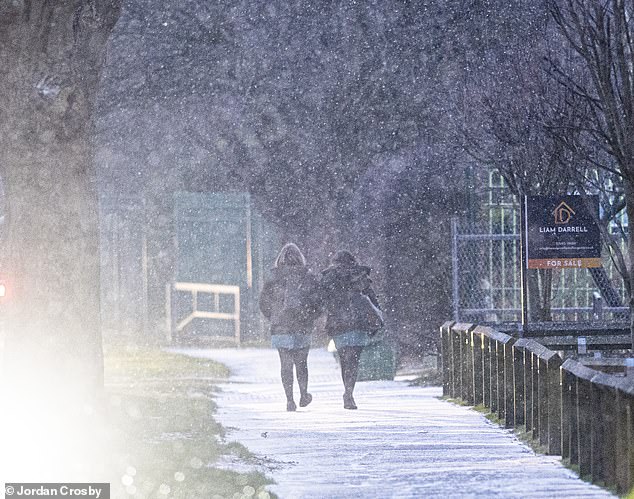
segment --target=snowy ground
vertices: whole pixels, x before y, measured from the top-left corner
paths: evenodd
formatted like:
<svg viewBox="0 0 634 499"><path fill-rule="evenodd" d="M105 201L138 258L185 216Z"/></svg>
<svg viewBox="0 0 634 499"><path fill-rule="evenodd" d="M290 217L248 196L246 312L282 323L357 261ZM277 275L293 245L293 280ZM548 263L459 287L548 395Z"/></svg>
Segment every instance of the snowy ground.
<svg viewBox="0 0 634 499"><path fill-rule="evenodd" d="M361 498L494 497L611 497L608 493L577 478L554 457L536 455L510 432L491 423L479 413L438 399L442 389L411 387L404 380L359 382L355 391L358 411L343 410L342 389L338 367L333 355L322 349L312 349L309 358L309 391L315 396L312 404L293 413L287 412L279 375L279 362L276 350L264 349L187 350L192 355L208 357L226 364L232 371L230 382L223 384L217 398L219 408L217 418L228 430L227 440L238 440L261 458L260 468L277 482L268 488L283 499L302 498Z"/></svg>

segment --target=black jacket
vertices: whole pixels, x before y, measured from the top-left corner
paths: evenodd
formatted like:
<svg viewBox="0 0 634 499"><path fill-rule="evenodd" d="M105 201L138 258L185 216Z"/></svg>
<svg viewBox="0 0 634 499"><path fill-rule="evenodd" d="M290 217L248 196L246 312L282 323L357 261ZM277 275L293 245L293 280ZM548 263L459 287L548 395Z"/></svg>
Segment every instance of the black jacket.
<svg viewBox="0 0 634 499"><path fill-rule="evenodd" d="M356 264L348 265L336 264L322 271L320 284L322 296L327 315L325 328L328 335L333 336L359 328L354 315L350 310L350 297L352 292L360 292L368 297L376 307L380 308L376 295L372 287L372 282L369 276L371 268Z"/></svg>
<svg viewBox="0 0 634 499"><path fill-rule="evenodd" d="M259 298L259 307L264 316L270 320L271 334L282 334L287 333L310 334L313 330L315 321L321 312L321 305L320 292L317 278L303 266L285 266L272 268L272 277L265 282ZM301 309L289 310L284 305L286 290L291 287L300 294L302 304Z"/></svg>

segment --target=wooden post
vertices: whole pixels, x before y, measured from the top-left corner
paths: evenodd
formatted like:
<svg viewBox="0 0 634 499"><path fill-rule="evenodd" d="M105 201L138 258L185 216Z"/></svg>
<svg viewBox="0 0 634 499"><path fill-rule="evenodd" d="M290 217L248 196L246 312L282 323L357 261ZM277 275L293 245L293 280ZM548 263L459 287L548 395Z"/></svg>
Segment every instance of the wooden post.
<svg viewBox="0 0 634 499"><path fill-rule="evenodd" d="M524 345L525 365L526 430L531 433L532 438L538 441L543 445L547 445L547 437L540 433L547 430L548 407L546 366L541 359L542 355L545 360L550 355L556 355L539 343L534 340L526 340Z"/></svg>
<svg viewBox="0 0 634 499"><path fill-rule="evenodd" d="M458 378L459 380L456 392L456 398L464 400L465 386L465 382L467 377L466 372L464 336L463 331L460 327L455 328L457 335L456 339L458 351L458 355L457 357L459 366L458 371Z"/></svg>
<svg viewBox="0 0 634 499"><path fill-rule="evenodd" d="M619 457L616 453L617 445L616 437L617 431L617 426L616 422L617 414L617 405L616 400L617 396L615 387L612 385L604 390L605 417L603 429L604 433L603 448L603 476L605 483L609 486L616 485L616 462Z"/></svg>
<svg viewBox="0 0 634 499"><path fill-rule="evenodd" d="M602 415L596 413L596 409L593 403L592 384L592 379L599 373L575 361L568 359L562 367L568 374L566 378L571 389L569 391L571 402L570 435L569 459L571 464L577 464L579 468L580 477L588 477L592 470L592 419Z"/></svg>
<svg viewBox="0 0 634 499"><path fill-rule="evenodd" d="M628 444L626 461L627 459L627 490L630 490L634 485L634 397L632 397L632 392L630 392L626 405L627 420L625 426L627 429L627 440Z"/></svg>
<svg viewBox="0 0 634 499"><path fill-rule="evenodd" d="M548 427L549 405L550 389L547 366L547 361L537 353L536 355L538 366L538 388L539 410L539 428L538 437L539 444L547 448L548 444Z"/></svg>
<svg viewBox="0 0 634 499"><path fill-rule="evenodd" d="M490 345L490 338L486 335L482 334L482 339L483 349L482 353L483 357L483 406L490 408L491 406L491 371L492 367Z"/></svg>
<svg viewBox="0 0 634 499"><path fill-rule="evenodd" d="M504 363L505 411L505 427L510 428L515 426L515 396L514 373L515 369L514 364L513 346L516 340L510 336L505 339L504 348Z"/></svg>
<svg viewBox="0 0 634 499"><path fill-rule="evenodd" d="M627 429L625 424L627 419L626 402L626 396L618 388L615 393L616 399L615 420L615 451L616 455L615 466L615 477L616 491L618 495L622 495L628 492L627 486L628 476L628 450L629 444L627 441Z"/></svg>
<svg viewBox="0 0 634 499"><path fill-rule="evenodd" d="M582 477L590 475L591 471L591 420L593 416L591 386L590 382L584 379L577 377L577 384L576 382L578 404L577 417L577 440L579 475Z"/></svg>
<svg viewBox="0 0 634 499"><path fill-rule="evenodd" d="M473 405L479 405L483 404L483 379L484 375L483 352L483 337L478 328L471 332L472 357L473 393Z"/></svg>
<svg viewBox="0 0 634 499"><path fill-rule="evenodd" d="M593 415L589 421L590 431L590 472L591 478L593 483L603 482L604 478L603 461L604 454L603 447L605 437L603 425L603 421L606 416L604 408L605 401L604 393L601 387L592 382L590 383L591 401L591 408Z"/></svg>
<svg viewBox="0 0 634 499"><path fill-rule="evenodd" d="M578 378L574 374L570 373L570 384L571 382L570 391L571 404L570 423L570 452L569 458L570 464L579 464L579 437L578 433L579 425L579 399L577 385Z"/></svg>
<svg viewBox="0 0 634 499"><path fill-rule="evenodd" d="M449 392L451 398L458 398L460 393L460 347L459 336L455 329L457 325L451 326L451 336L450 334L451 342L451 388Z"/></svg>
<svg viewBox="0 0 634 499"><path fill-rule="evenodd" d="M562 391L560 369L562 362L560 357L555 353L550 353L547 362L548 390L549 395L548 402L548 454L557 455L561 454L562 427L561 404L561 395Z"/></svg>
<svg viewBox="0 0 634 499"><path fill-rule="evenodd" d="M490 409L492 413L496 413L498 409L498 367L499 365L498 360L497 341L489 337L490 353L490 364L491 368L490 375L490 384L491 388L490 393Z"/></svg>
<svg viewBox="0 0 634 499"><path fill-rule="evenodd" d="M619 428L617 421L619 417L618 390L621 380L614 376L598 372L592 379L594 394L593 404L595 416L592 421L593 426L592 441L592 481L601 482L608 486L617 486L617 460L627 456L618 454L619 441L617 436ZM597 418L597 412L601 414Z"/></svg>
<svg viewBox="0 0 634 499"><path fill-rule="evenodd" d="M561 451L562 459L570 459L571 439L572 414L573 410L572 387L572 381L573 377L567 369L569 361L565 361L560 370L561 386L561 419L562 423L561 434Z"/></svg>
<svg viewBox="0 0 634 499"><path fill-rule="evenodd" d="M506 392L505 387L505 368L504 355L505 351L504 342L497 338L495 341L496 345L497 359L497 396L498 394L497 410L498 416L501 421L505 421L505 408L506 410L505 396Z"/></svg>
<svg viewBox="0 0 634 499"><path fill-rule="evenodd" d="M454 372L453 349L452 339L453 331L452 333L453 323L447 330L446 334L446 338L447 354L444 358L447 362L446 370L447 376L447 392L446 396L451 398L454 384Z"/></svg>
<svg viewBox="0 0 634 499"><path fill-rule="evenodd" d="M539 357L532 351L531 351L532 381L532 422L533 426L532 439L539 441L540 417L540 403L541 389L539 379Z"/></svg>
<svg viewBox="0 0 634 499"><path fill-rule="evenodd" d="M447 398L450 394L451 374L451 363L450 359L451 351L450 335L452 326L454 325L454 321L447 321L440 327L441 345L442 375L443 391L443 396Z"/></svg>
<svg viewBox="0 0 634 499"><path fill-rule="evenodd" d="M630 407L632 399L633 387L622 380L616 390L615 429L615 452L616 456L615 465L615 481L617 493L620 495L626 494L632 486L632 473L634 444L632 432L630 413Z"/></svg>
<svg viewBox="0 0 634 499"><path fill-rule="evenodd" d="M634 385L631 380L595 371L575 361L569 359L560 366L561 391L560 395L561 405L561 454L571 465L578 464L579 474L608 487L615 487L618 494L625 494L630 490L633 484L634 445L631 413L634 400ZM549 434L554 437L558 429L551 424ZM554 354L551 359L555 362L551 367L555 367L557 360ZM557 451L554 447L548 451Z"/></svg>
<svg viewBox="0 0 634 499"><path fill-rule="evenodd" d="M524 348L523 353L524 375L525 414L524 421L526 433L532 432L534 427L533 420L533 384L532 361L532 354L528 349Z"/></svg>
<svg viewBox="0 0 634 499"><path fill-rule="evenodd" d="M513 376L514 394L513 396L514 406L513 410L514 414L514 421L516 426L525 424L525 396L524 389L525 385L524 378L524 346L527 340L522 338L516 341L512 347L513 353Z"/></svg>
<svg viewBox="0 0 634 499"><path fill-rule="evenodd" d="M461 362L463 367L462 372L462 387L461 398L470 405L473 405L473 375L472 371L473 365L472 356L471 329L462 330L461 336L462 356Z"/></svg>
<svg viewBox="0 0 634 499"><path fill-rule="evenodd" d="M452 354L454 365L453 373L454 381L454 387L452 393L452 398L459 398L463 400L467 400L467 396L470 376L469 365L469 346L466 342L470 332L475 327L471 324L459 323L452 326Z"/></svg>

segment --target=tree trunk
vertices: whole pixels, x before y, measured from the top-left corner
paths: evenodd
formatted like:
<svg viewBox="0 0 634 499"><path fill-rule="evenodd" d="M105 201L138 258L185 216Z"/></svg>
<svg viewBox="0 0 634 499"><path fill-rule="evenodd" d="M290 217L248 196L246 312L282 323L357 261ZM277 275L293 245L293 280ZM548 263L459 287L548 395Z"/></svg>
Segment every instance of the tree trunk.
<svg viewBox="0 0 634 499"><path fill-rule="evenodd" d="M634 222L634 181L625 178L624 183L626 199L626 208L628 219L628 239L627 243L628 277L625 281L627 286L628 299L630 310L630 328L632 343L632 348L634 351L634 293L632 293L632 283L634 255L634 237L632 237L632 225Z"/></svg>
<svg viewBox="0 0 634 499"><path fill-rule="evenodd" d="M552 321L551 305L552 293L552 271L548 269L529 269L527 275L529 295L529 312L530 320L534 322L548 322Z"/></svg>
<svg viewBox="0 0 634 499"><path fill-rule="evenodd" d="M50 435L64 430L54 424L70 421L69 416L93 414L103 386L103 368L100 330L98 208L92 166L92 114L107 38L118 16L119 7L111 2L3 2L0 6L0 114L0 171L6 192L7 222L3 228L4 239L0 248L1 273L9 292L2 305L4 346L2 370L7 407L13 408L12 431L29 431L26 424L40 425L36 415L44 415ZM46 447L42 441L28 442L29 436L23 435L22 447ZM13 462L11 469L18 472L29 463Z"/></svg>
<svg viewBox="0 0 634 499"><path fill-rule="evenodd" d="M552 269L539 269L540 291L542 320L546 322L552 321Z"/></svg>
<svg viewBox="0 0 634 499"><path fill-rule="evenodd" d="M537 271L533 269L529 269L527 272L528 302L528 317L531 322L541 322L541 303L540 299L538 275Z"/></svg>

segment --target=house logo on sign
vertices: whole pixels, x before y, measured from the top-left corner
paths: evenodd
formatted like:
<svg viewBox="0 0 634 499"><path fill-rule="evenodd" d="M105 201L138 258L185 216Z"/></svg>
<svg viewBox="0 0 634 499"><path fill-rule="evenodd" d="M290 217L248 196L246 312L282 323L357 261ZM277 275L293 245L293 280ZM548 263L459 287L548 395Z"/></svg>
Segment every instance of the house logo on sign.
<svg viewBox="0 0 634 499"><path fill-rule="evenodd" d="M552 213L555 218L555 222L553 223L560 225L569 223L571 219L575 212L572 208L562 201L555 209Z"/></svg>

